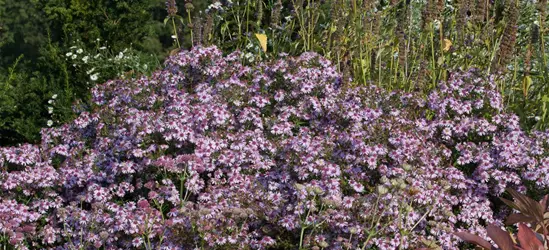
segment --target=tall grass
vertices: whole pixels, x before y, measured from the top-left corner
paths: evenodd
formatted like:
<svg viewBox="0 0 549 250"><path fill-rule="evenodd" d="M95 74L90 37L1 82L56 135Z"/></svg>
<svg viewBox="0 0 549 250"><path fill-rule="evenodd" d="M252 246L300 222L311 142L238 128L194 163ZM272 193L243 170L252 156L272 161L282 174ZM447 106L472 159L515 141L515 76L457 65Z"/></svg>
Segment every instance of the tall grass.
<svg viewBox="0 0 549 250"><path fill-rule="evenodd" d="M195 40L194 44L216 44L228 52L236 49L254 52L252 44L258 45L254 33L265 33L268 38L268 53L261 53L262 57L275 57L280 53L299 54L305 51L315 51L335 62L339 71L344 74L351 84L375 84L390 90L417 91L427 92L456 69L479 68L487 73L497 74L500 91L505 94L508 106L520 115L525 126L529 128L546 129L549 124L548 104L549 99L546 40L546 13L547 1L534 2L513 0L466 0L450 3L440 0L411 1L357 0L239 0L231 3L223 2L221 8L210 8L204 13L196 12L206 18L196 18L201 22L208 20L209 29L202 29L201 38L208 37L207 42Z"/></svg>

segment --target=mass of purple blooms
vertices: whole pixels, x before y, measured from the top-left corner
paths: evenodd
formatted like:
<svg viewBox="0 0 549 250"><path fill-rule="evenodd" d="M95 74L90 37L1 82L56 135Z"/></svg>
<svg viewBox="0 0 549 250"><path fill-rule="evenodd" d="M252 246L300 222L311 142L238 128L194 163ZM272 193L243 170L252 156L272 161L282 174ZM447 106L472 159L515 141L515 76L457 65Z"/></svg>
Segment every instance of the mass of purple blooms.
<svg viewBox="0 0 549 250"><path fill-rule="evenodd" d="M93 89L93 107L90 112L82 112L72 123L42 130L42 144L0 148L0 239L22 249L293 249L411 249L435 244L445 249L457 249L462 242L451 233L462 230L485 236L484 224L491 222L500 223L508 212L492 202L509 186L522 191L549 188L549 132L524 132L516 115L505 112L493 78L484 76L478 71L455 72L426 96L408 93L388 92L376 87L347 86L331 62L311 52L295 58L282 55L278 60L247 65L241 62L239 51L225 56L215 47L198 47L168 58L163 69L136 80L111 80Z"/></svg>

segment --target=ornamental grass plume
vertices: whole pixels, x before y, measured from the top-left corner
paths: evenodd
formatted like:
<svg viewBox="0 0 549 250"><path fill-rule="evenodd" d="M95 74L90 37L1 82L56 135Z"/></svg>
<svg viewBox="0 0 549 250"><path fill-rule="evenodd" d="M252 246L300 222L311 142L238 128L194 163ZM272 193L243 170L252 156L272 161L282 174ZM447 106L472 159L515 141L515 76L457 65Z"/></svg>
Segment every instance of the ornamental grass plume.
<svg viewBox="0 0 549 250"><path fill-rule="evenodd" d="M342 77L330 61L314 53L245 65L238 50L224 57L218 48L196 46L190 51L183 51L167 59L163 68L146 77L108 81L92 89L93 112L81 112L74 121L54 128L42 129L42 144L0 148L0 232L10 244L20 249L71 248L77 246L87 249L190 249L200 245L207 249L325 248L332 249L350 248L407 249L437 245L445 249L458 249L460 242L453 232L464 230L486 237L484 223L501 223L505 211L491 201L509 186L525 192L527 186L539 190L549 187L549 132L527 133L520 129L516 115L505 112L493 78L475 69L453 73L424 98L419 94L391 92L372 86L342 87Z"/></svg>

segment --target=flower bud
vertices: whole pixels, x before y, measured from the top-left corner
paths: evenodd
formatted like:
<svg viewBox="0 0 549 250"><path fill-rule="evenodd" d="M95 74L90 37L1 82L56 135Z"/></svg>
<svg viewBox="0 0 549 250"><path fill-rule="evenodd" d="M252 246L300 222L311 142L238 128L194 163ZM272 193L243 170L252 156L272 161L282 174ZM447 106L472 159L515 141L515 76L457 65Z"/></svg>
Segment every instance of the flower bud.
<svg viewBox="0 0 549 250"><path fill-rule="evenodd" d="M329 246L327 242L325 241L323 241L319 243L319 246L323 248L327 248Z"/></svg>
<svg viewBox="0 0 549 250"><path fill-rule="evenodd" d="M383 195L387 193L388 193L389 189L388 191L388 188L383 185L378 185L377 188L378 194Z"/></svg>
<svg viewBox="0 0 549 250"><path fill-rule="evenodd" d="M322 195L324 192L320 187L316 186L313 188L314 193L318 195Z"/></svg>
<svg viewBox="0 0 549 250"><path fill-rule="evenodd" d="M300 191L306 188L305 187L305 186L301 184L297 183L296 182L295 187L296 189Z"/></svg>
<svg viewBox="0 0 549 250"><path fill-rule="evenodd" d="M189 2L184 5L186 10L192 11L194 9L194 5L191 3Z"/></svg>

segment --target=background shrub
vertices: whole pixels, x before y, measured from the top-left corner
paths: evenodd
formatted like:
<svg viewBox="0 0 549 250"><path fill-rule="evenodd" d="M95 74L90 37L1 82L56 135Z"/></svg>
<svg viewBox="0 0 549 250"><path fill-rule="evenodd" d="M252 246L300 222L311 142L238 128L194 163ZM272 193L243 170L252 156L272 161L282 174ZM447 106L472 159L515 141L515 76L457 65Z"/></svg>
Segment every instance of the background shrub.
<svg viewBox="0 0 549 250"><path fill-rule="evenodd" d="M87 73L92 67L84 67L80 64L67 59L66 54L72 51L71 47L77 46L89 53L105 45L101 58L94 60L97 71L101 71L99 81L116 77L126 72L137 74L151 72L167 53L172 45L171 35L162 22L165 15L164 0L116 1L58 1L26 0L20 1L2 0L0 6L0 81L9 92L1 92L2 98L8 105L3 105L0 114L0 145L10 145L22 142L38 142L40 127L48 127L48 121L53 120L54 126L73 117L72 106L77 102L89 105L89 88L94 85ZM49 113L47 100L54 94L58 95L54 119ZM112 63L118 54L124 50L129 51L121 64ZM148 63L148 70L142 67Z"/></svg>
<svg viewBox="0 0 549 250"><path fill-rule="evenodd" d="M314 53L251 64L237 51L225 57L216 47L196 47L167 59L165 66L148 78L109 81L93 88L93 112L82 111L75 120L58 127L43 130L41 144L2 148L1 167L0 229L9 243L21 247L76 246L114 248L241 248L262 249L270 247L287 249L312 248L370 248L391 249L441 246L446 249L456 249L459 245L453 232L463 228L485 236L484 222L500 223L507 212L491 201L509 187L539 191L549 186L549 133L521 131L518 116L503 111L503 103L493 78L478 70L454 72L429 93L427 101L420 95L386 91L376 87L347 87L330 61Z"/></svg>

